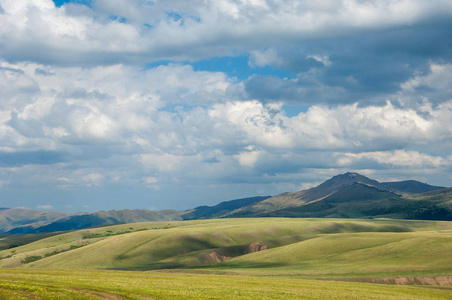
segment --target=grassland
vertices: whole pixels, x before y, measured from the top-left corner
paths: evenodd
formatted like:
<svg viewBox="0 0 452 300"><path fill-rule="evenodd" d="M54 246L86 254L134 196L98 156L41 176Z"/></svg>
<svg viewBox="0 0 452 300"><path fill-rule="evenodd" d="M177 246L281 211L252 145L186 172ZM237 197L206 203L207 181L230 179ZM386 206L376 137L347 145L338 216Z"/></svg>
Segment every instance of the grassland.
<svg viewBox="0 0 452 300"><path fill-rule="evenodd" d="M174 222L157 222L139 223L80 230L50 237L12 249L0 251L0 267L142 270L185 268L204 268L253 273L256 269L269 274L332 274L402 272L449 272L452 266L448 253L452 253L452 222L396 220L305 219L260 218L262 219L223 219ZM254 244L269 250L254 253L249 247Z"/></svg>
<svg viewBox="0 0 452 300"><path fill-rule="evenodd" d="M119 296L125 299L145 299L149 297L157 299L224 299L229 298L290 299L297 298L322 299L452 299L451 287L378 285L353 281L425 284L452 283L452 222L401 220L255 218L257 219L226 219L138 223L80 230L49 237L12 249L0 251L0 281L0 295L17 294L17 298L34 295L43 299L95 299Z"/></svg>
<svg viewBox="0 0 452 300"><path fill-rule="evenodd" d="M451 287L398 286L360 283L268 277L219 275L184 274L161 272L146 272L83 270L79 270L68 272L64 270L8 270L2 269L0 273L0 299L30 299L34 298L47 299L451 299Z"/></svg>

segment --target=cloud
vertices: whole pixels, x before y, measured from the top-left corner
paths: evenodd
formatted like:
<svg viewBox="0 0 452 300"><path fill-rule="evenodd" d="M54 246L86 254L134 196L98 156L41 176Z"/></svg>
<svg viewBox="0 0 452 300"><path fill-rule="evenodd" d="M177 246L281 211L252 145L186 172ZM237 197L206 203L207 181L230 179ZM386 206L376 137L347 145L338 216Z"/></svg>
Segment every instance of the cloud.
<svg viewBox="0 0 452 300"><path fill-rule="evenodd" d="M79 4L66 5L56 8L51 0L33 1L23 1L19 4L7 0L1 2L4 12L1 16L1 44L4 57L11 61L30 61L54 64L95 64L140 63L169 59L181 59L190 60L231 54L234 50L251 51L268 47L269 43L293 45L305 40L328 38L332 36L348 36L358 31L382 30L386 28L415 24L442 16L446 19L452 14L452 6L446 1L439 0L426 2L417 0L384 2L372 1L351 1L331 2L320 5L311 4L310 1L273 3L225 0L221 1L177 1L152 3L145 1L95 1L91 7L83 7Z"/></svg>
<svg viewBox="0 0 452 300"><path fill-rule="evenodd" d="M381 165L388 165L396 167L415 168L433 168L431 169L450 166L452 162L449 157L444 158L440 156L433 156L425 153L421 153L417 151L396 150L394 151L380 151L374 152L352 153L345 153L337 154L339 165L347 165L358 164L363 165L362 162L367 160L375 162Z"/></svg>
<svg viewBox="0 0 452 300"><path fill-rule="evenodd" d="M120 197L121 191L136 191L136 200L159 208L159 203L146 203L150 198L164 201L213 199L215 195L236 196L277 193L306 186L350 169L381 178L410 176L410 170L445 183L450 176L450 151L452 147L451 32L452 4L447 1L281 1L142 1L74 1L56 6L49 0L0 1L0 180L5 197L16 194L25 199L37 191L48 190L60 195L84 198L88 195ZM299 113L286 113L287 106L304 107Z"/></svg>
<svg viewBox="0 0 452 300"><path fill-rule="evenodd" d="M50 210L54 209L54 206L50 205L39 205L38 204L37 209L46 210Z"/></svg>
<svg viewBox="0 0 452 300"><path fill-rule="evenodd" d="M445 148L439 144L444 143L449 144L448 139L451 135L447 133L450 127L448 116L452 113L447 103L436 109L428 108L427 116L423 112L418 113L415 109L397 108L389 102L384 106L376 106L360 107L356 104L339 106L335 108L330 108L323 106L311 106L307 112L291 118L286 117L279 106L266 106L256 101L249 102L240 102L217 105L209 112L210 117L215 119L216 124L226 123L221 127L225 130L216 134L223 137L225 141L230 130L234 128L242 134L234 134L242 138L234 142L236 143L240 141L244 144L268 148L303 149L307 150L352 149L356 151L379 150L402 148L409 146L416 147L421 146L433 150L432 142L438 142L435 147Z"/></svg>
<svg viewBox="0 0 452 300"><path fill-rule="evenodd" d="M234 156L242 166L253 167L254 167L262 151L258 150L255 150L254 147L250 146L246 148L247 151Z"/></svg>

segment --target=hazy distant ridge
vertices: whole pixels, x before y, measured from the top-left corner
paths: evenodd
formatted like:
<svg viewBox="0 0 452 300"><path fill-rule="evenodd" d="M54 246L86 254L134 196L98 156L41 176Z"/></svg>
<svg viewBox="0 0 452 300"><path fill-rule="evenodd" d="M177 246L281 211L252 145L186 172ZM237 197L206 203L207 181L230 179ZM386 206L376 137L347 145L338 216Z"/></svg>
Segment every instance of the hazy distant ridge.
<svg viewBox="0 0 452 300"><path fill-rule="evenodd" d="M19 208L13 209L0 209L0 233L16 234L35 233L62 231L107 225L153 221L189 220L198 219L238 217L309 217L372 218L380 217L404 219L452 220L452 188L439 187L412 180L382 183L357 173L348 172L344 174L337 175L317 186L312 188L292 193L284 193L273 197L267 196L258 196L222 202L213 206L200 206L187 211L168 210L152 211L142 209L132 210L127 209L89 213L68 214L57 212L45 212Z"/></svg>

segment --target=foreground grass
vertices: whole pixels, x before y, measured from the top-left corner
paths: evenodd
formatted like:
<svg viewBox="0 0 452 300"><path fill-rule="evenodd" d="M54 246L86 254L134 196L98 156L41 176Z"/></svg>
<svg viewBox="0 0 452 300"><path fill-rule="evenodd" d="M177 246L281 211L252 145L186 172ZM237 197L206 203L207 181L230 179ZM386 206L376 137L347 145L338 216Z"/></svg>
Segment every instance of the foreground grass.
<svg viewBox="0 0 452 300"><path fill-rule="evenodd" d="M48 299L452 299L452 287L401 286L360 283L265 277L191 274L170 273L153 271L149 272L115 271L85 270L54 270L0 269L0 299L31 299L35 298Z"/></svg>
<svg viewBox="0 0 452 300"><path fill-rule="evenodd" d="M449 284L452 271L452 222L396 220L308 219L265 218L261 219L235 219L201 220L182 222L154 222L130 224L80 230L57 235L0 252L0 286L0 299L289 299L452 299L452 286L404 286L373 284L368 282L390 282L400 275L402 280L411 277L418 277L410 283L421 284L420 277L442 277ZM265 246L264 251L250 253L251 245Z"/></svg>

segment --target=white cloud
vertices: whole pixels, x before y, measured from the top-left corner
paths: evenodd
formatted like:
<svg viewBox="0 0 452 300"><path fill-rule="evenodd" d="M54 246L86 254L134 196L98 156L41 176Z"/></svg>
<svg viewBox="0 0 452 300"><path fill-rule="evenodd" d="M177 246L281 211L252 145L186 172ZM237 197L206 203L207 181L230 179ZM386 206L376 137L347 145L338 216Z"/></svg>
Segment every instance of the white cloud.
<svg viewBox="0 0 452 300"><path fill-rule="evenodd" d="M54 209L54 206L50 205L39 205L38 204L37 209L48 210Z"/></svg>
<svg viewBox="0 0 452 300"><path fill-rule="evenodd" d="M428 118L413 109L395 107L389 102L384 106L376 106L360 107L356 104L339 106L335 108L330 108L323 106L311 106L307 112L291 118L286 117L278 106L265 106L258 102L251 101L215 105L209 112L209 116L214 120L218 127L217 135L226 139L232 129L238 133L233 136L241 137L239 141L245 144L254 144L260 147L274 147L288 149L344 149L367 150L389 149L403 147L408 145L419 146L434 150L443 143L450 144L452 125L449 120L452 115L452 110L449 102L435 109L430 108Z"/></svg>
<svg viewBox="0 0 452 300"><path fill-rule="evenodd" d="M144 62L166 59L186 59L229 54L233 43L232 49L243 49L254 50L271 41L283 41L288 42L295 37L324 37L333 34L344 34L352 30L373 29L396 25L412 24L436 15L452 15L452 5L447 1L438 0L432 1L409 0L399 1L331 1L314 4L309 1L288 1L278 2L221 0L223 1L178 1L150 3L146 1L95 1L92 10L84 10L71 5L56 8L51 0L34 1L28 0L22 1L1 0L1 5L5 13L0 16L0 35L5 56L19 60L50 61L55 63L86 62L93 63ZM170 10L178 15L168 14Z"/></svg>
<svg viewBox="0 0 452 300"><path fill-rule="evenodd" d="M348 166L363 160L370 160L382 165L388 165L398 167L403 167L416 169L417 168L434 168L447 167L452 165L452 162L449 157L444 158L440 156L434 156L424 153L417 151L395 150L393 151L379 151L373 152L351 153L337 153L338 161L339 165Z"/></svg>
<svg viewBox="0 0 452 300"><path fill-rule="evenodd" d="M272 49L267 49L263 51L251 51L250 56L250 62L252 66L256 66L263 67L269 65L282 65L283 63L283 59L279 57L277 52L275 51L277 50L270 48Z"/></svg>
<svg viewBox="0 0 452 300"><path fill-rule="evenodd" d="M150 168L155 169L161 171L173 171L179 169L181 164L183 161L183 157L169 154L165 153L157 154L147 153L149 154L143 154L140 156L140 160L146 168Z"/></svg>
<svg viewBox="0 0 452 300"><path fill-rule="evenodd" d="M254 167L257 162L262 151L258 150L255 150L255 147L251 146L250 146L246 148L247 152L242 152L239 154L235 156L235 157L242 166L250 167Z"/></svg>
<svg viewBox="0 0 452 300"><path fill-rule="evenodd" d="M397 0L393 1L269 1L257 0L185 1L97 0L89 7L74 3L56 7L51 0L0 0L0 184L3 192L25 187L57 189L62 192L121 185L170 194L176 185L182 191L198 185L207 188L240 182L241 187L255 185L252 191L267 192L288 188L309 187L311 182L320 182L327 177L352 168L371 175L391 170L399 175L412 169L447 174L450 169L450 150L452 146L452 101L450 52L443 40L445 27L440 23L452 15L452 4L448 1ZM224 55L238 57L246 71L242 74L230 66L218 66L215 59L205 69L229 71L200 71L196 60L216 57L221 59ZM291 118L285 111L287 104L304 104L306 109ZM346 103L341 105L326 106L321 103ZM241 83L238 75L251 77ZM428 27L418 36L420 25ZM161 60L170 60L164 64L153 63ZM241 60L249 57L248 65Z"/></svg>
<svg viewBox="0 0 452 300"><path fill-rule="evenodd" d="M418 103L423 100L427 102L440 103L450 101L452 100L452 87L450 84L450 79L452 76L452 64L440 64L430 63L429 68L429 72L425 74L419 72L405 82L401 84L401 90L398 96L398 101L408 106L414 103Z"/></svg>
<svg viewBox="0 0 452 300"><path fill-rule="evenodd" d="M147 184L154 184L158 182L158 179L155 177L147 177L143 178L143 181Z"/></svg>
<svg viewBox="0 0 452 300"><path fill-rule="evenodd" d="M143 181L146 186L147 187L155 190L159 190L160 188L161 187L157 184L158 182L158 178L154 177L145 177L144 176Z"/></svg>

